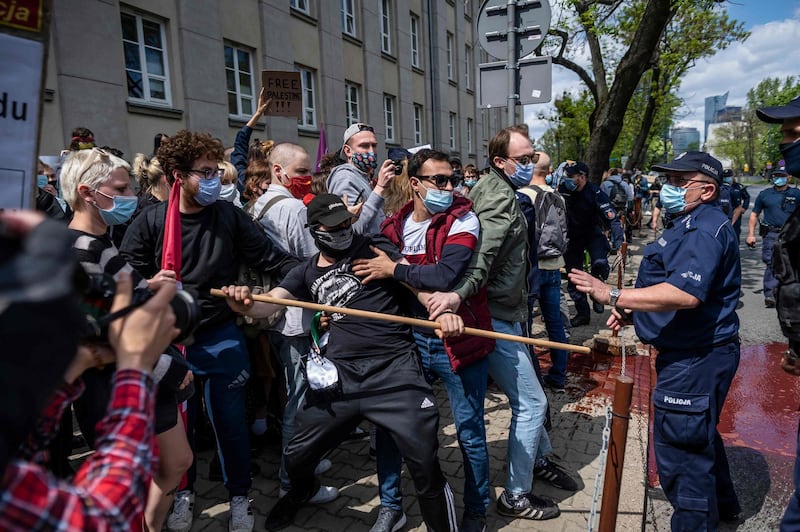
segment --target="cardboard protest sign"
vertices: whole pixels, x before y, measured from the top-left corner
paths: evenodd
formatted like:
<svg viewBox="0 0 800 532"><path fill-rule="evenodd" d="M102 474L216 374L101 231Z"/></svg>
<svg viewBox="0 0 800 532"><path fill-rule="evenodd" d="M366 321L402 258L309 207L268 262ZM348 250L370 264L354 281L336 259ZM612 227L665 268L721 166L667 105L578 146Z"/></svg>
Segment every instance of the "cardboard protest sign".
<svg viewBox="0 0 800 532"><path fill-rule="evenodd" d="M272 103L269 108L266 114L270 116L301 117L302 109L302 86L299 72L287 71L262 71L262 85L265 89L267 98L272 99Z"/></svg>

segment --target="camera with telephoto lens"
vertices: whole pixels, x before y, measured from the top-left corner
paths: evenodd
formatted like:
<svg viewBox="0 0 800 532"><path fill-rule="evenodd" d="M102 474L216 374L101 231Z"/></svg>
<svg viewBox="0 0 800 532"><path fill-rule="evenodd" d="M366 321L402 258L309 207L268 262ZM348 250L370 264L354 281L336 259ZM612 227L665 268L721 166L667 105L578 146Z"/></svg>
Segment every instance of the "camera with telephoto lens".
<svg viewBox="0 0 800 532"><path fill-rule="evenodd" d="M394 166L394 171L395 175L400 176L403 172L403 160L401 159L391 159Z"/></svg>
<svg viewBox="0 0 800 532"><path fill-rule="evenodd" d="M112 276L106 273L92 274L86 273L82 268L78 268L75 284L81 298L80 305L86 317L86 326L82 336L85 341L94 342L105 342L108 338L108 327L114 320L122 317L145 303L156 293L148 288L133 289L130 306L112 313L111 308L116 291L116 282ZM184 343L189 339L199 322L199 308L193 296L184 290L178 290L172 300L171 306L176 318L175 325L180 331L173 343Z"/></svg>

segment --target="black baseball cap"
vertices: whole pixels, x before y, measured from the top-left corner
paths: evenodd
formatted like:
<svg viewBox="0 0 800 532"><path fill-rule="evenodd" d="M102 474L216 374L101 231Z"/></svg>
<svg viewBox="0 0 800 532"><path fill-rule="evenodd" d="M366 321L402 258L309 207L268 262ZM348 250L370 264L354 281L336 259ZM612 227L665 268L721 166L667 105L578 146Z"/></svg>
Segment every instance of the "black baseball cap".
<svg viewBox="0 0 800 532"><path fill-rule="evenodd" d="M307 225L312 227L322 225L330 227L335 227L352 218L352 216L343 201L339 196L331 194L319 194L307 205Z"/></svg>
<svg viewBox="0 0 800 532"><path fill-rule="evenodd" d="M664 172L670 171L683 172L690 172L694 171L702 173L713 178L720 184L722 180L723 170L722 164L715 158L706 152L694 151L688 151L680 154L671 162L667 164L658 164L651 167L654 170Z"/></svg>
<svg viewBox="0 0 800 532"><path fill-rule="evenodd" d="M756 110L756 113L759 119L768 123L781 123L785 120L789 119L800 118L800 96L798 96L785 105L781 106L776 106L764 107Z"/></svg>
<svg viewBox="0 0 800 532"><path fill-rule="evenodd" d="M772 179L776 177L788 177L789 175L784 166L780 166L773 169L770 174L770 179Z"/></svg>
<svg viewBox="0 0 800 532"><path fill-rule="evenodd" d="M588 176L589 172L588 166L584 162L576 161L567 164L564 168L564 172L569 176L580 174Z"/></svg>

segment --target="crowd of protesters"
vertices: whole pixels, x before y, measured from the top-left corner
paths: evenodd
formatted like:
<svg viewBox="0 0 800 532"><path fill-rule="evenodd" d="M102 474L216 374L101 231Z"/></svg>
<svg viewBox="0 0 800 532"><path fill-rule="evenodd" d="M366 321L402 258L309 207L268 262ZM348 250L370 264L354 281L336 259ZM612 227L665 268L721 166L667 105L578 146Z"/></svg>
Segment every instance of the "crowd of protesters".
<svg viewBox="0 0 800 532"><path fill-rule="evenodd" d="M325 504L339 497L338 487L322 485L317 478L332 466L326 453L371 425L381 505L372 532L397 531L407 523L400 486L402 459L412 478L423 519L429 530L484 531L492 500L484 412L487 383L493 381L508 398L511 409L504 488L495 504L497 513L519 519L546 520L561 515L556 501L533 494L533 484L541 480L569 493L580 489L572 474L552 460L546 391L565 392L568 351L551 349L549 373L541 374L537 353L524 343L463 335L464 326L529 337L535 309L540 310L549 340L565 343L571 328L589 324L591 313L617 307L620 291L599 295L609 274L608 254L618 252L650 206L649 183L640 173L611 169L601 187L591 183L587 164L568 160L554 169L547 154L535 150L526 127L506 127L491 138L485 170L433 149L393 149L382 159L373 126L355 122L343 132L341 147L314 164L303 146L289 142L253 140L253 130L271 106L262 90L256 111L229 147L207 133L184 130L157 136L152 155L136 154L131 165L117 149L96 146L92 131L76 127L58 171L41 162L37 208L45 214L0 213L9 244L0 267L19 272L19 265L38 259L42 267L18 280L19 288L0 312L0 329L11 332L32 365L44 348L23 336L32 333L26 319L44 305L60 336L57 356L37 390L12 399L21 408L8 419L3 448L6 469L0 502L0 529L191 530L194 516L196 455L209 435L215 452L208 478L221 481L229 493L231 532L254 529L253 504L268 510L267 530L289 526L303 504ZM665 166L669 191L698 196L699 210L715 222L723 181L721 165L707 154L692 153ZM458 518L450 482L439 465L439 408L431 385L439 379L445 386L464 463L463 514ZM251 460L251 445L271 429L278 431L282 451L278 501L251 500L251 476L261 474ZM69 466L73 411L92 454L75 473ZM566 285L578 313L569 320L561 312L563 270L577 272ZM431 328L377 320L371 313L408 316L436 322ZM291 305L295 300L364 311L360 314L315 311ZM81 305L74 305L72 268L83 273ZM19 391L19 367L8 370L4 394ZM622 297L626 307L653 311L631 291ZM667 204L667 223L695 208ZM32 286L37 274L54 287L46 298ZM737 199L727 220L733 225L744 211ZM261 291L279 300L268 303L252 298ZM725 329L725 350L735 331ZM726 513L738 512L735 496ZM715 335L708 348L722 348ZM694 291L687 280L677 290Z"/></svg>

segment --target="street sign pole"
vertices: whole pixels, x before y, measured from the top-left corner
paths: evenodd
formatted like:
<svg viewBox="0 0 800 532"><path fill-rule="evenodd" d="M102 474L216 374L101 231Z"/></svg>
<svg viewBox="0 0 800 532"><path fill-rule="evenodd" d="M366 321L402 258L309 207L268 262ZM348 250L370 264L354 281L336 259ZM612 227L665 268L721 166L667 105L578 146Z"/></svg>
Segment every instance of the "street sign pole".
<svg viewBox="0 0 800 532"><path fill-rule="evenodd" d="M508 0L507 7L507 62L508 88L507 109L508 125L510 126L514 124L516 120L516 108L518 97L516 89L518 76L518 48L516 22L516 0Z"/></svg>

